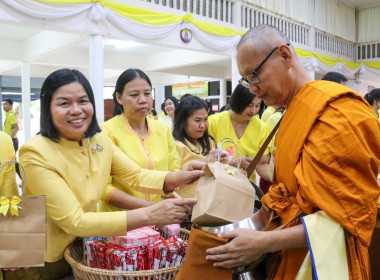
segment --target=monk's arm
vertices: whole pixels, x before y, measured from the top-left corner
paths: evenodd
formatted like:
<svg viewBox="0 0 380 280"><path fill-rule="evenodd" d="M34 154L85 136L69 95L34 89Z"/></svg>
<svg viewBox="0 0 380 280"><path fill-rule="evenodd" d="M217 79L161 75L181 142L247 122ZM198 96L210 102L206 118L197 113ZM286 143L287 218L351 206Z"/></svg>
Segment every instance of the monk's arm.
<svg viewBox="0 0 380 280"><path fill-rule="evenodd" d="M246 229L238 229L220 234L219 237L233 240L224 245L209 249L206 251L208 255L206 259L213 262L214 266L219 267L231 268L248 265L257 262L264 254L292 248L306 247L307 243L304 229L302 225L298 225L293 227L281 230L264 232L265 231L257 231Z"/></svg>

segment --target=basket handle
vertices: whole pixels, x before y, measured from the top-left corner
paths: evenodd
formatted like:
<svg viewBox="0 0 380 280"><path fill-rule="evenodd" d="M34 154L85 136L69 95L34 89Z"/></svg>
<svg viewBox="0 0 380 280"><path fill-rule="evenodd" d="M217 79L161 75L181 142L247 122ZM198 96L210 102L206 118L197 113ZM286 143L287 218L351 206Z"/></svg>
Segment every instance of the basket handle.
<svg viewBox="0 0 380 280"><path fill-rule="evenodd" d="M0 175L1 173L1 172L6 165L13 163L18 164L20 166L23 173L23 175L22 182L23 180L22 187L22 196L25 193L26 189L27 181L26 172L22 164L15 160L8 160L4 162L0 165Z"/></svg>
<svg viewBox="0 0 380 280"><path fill-rule="evenodd" d="M236 152L238 157L237 158L237 169L240 170L241 160L241 154L240 149L236 143L230 138L228 137L224 137L217 145L217 149L219 150L223 150L223 148L222 148L225 143L232 143L235 147ZM218 160L220 163L220 153L218 153Z"/></svg>

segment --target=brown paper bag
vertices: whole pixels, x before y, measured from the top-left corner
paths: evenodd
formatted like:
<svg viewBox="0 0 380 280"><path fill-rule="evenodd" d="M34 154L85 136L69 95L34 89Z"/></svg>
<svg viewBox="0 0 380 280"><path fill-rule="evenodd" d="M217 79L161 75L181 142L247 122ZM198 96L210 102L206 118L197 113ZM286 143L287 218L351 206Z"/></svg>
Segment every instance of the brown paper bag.
<svg viewBox="0 0 380 280"><path fill-rule="evenodd" d="M245 172L229 165L215 161L217 162L207 163L204 176L200 178L196 192L196 197L198 201L193 207L192 218L192 222L206 226L216 226L239 221L252 215L254 207L255 197L255 191L245 173Z"/></svg>
<svg viewBox="0 0 380 280"><path fill-rule="evenodd" d="M0 267L29 267L44 266L44 257L47 245L46 240L47 214L46 216L46 199L45 195L29 196L24 195L19 197L15 196L0 196ZM24 175L23 186L23 192L25 192L26 184L26 175L23 166L17 162L19 164ZM0 167L0 172L7 164L16 163L14 160L4 162Z"/></svg>

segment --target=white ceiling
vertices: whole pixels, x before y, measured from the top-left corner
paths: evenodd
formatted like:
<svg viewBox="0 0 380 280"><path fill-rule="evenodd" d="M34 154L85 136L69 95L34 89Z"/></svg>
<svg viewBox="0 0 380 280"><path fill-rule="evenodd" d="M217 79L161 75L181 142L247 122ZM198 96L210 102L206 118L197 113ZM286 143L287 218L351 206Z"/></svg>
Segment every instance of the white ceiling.
<svg viewBox="0 0 380 280"><path fill-rule="evenodd" d="M373 6L380 5L380 1L378 0L341 0L339 1L349 6L360 9L365 8L371 7Z"/></svg>
<svg viewBox="0 0 380 280"><path fill-rule="evenodd" d="M129 68L139 68L146 72L160 74L155 76L161 77L157 81L151 80L155 84L170 84L174 81L179 82L187 82L191 76L190 80L224 78L224 73L231 73L231 57L188 50L181 50L166 46L117 40L106 38L104 42L104 72L105 82L114 82L121 72ZM21 61L29 61L31 64L30 68L31 76L38 77L45 77L54 70L65 67L78 69L88 76L89 54L89 37L85 35L52 31L0 22L0 75L20 76L21 70ZM207 72L198 70L205 65L207 66ZM167 73L166 77L161 74ZM126 43L130 45L123 46Z"/></svg>

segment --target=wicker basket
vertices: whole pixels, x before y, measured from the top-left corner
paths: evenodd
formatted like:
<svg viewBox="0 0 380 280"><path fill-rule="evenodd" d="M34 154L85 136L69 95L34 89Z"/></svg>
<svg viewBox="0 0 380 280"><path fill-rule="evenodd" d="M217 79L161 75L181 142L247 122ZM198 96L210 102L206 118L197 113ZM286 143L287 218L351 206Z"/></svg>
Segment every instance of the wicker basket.
<svg viewBox="0 0 380 280"><path fill-rule="evenodd" d="M172 267L153 270L137 271L118 271L95 268L92 268L85 265L83 261L83 249L82 242L75 242L66 248L64 255L65 258L72 268L75 278L79 280L148 280L174 280L181 266L181 265L176 266ZM188 230L180 228L180 237L184 240L188 240L190 232Z"/></svg>

